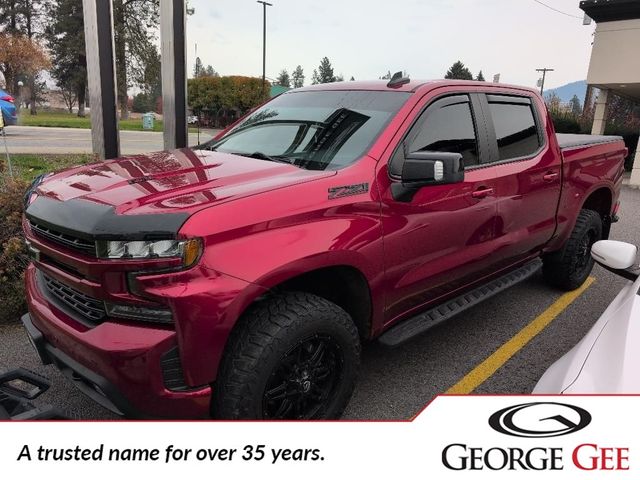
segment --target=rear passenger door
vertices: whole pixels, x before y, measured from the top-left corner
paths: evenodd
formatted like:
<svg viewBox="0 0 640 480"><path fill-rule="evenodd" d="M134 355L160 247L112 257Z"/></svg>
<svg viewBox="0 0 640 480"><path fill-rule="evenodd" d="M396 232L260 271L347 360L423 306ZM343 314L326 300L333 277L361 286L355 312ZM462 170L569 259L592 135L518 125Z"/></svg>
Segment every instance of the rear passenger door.
<svg viewBox="0 0 640 480"><path fill-rule="evenodd" d="M486 165L495 175L495 190L497 205L496 236L496 259L498 267L507 266L534 254L553 236L556 228L556 215L561 189L561 155L552 148L548 138L553 131L542 114L545 110L534 96L503 94L487 94L480 97L487 124L490 152Z"/></svg>

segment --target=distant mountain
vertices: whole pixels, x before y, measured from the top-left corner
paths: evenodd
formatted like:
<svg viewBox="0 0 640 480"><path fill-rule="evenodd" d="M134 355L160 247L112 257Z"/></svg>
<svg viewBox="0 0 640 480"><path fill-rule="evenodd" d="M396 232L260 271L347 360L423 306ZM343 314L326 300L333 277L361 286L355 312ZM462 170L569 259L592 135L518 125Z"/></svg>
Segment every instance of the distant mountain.
<svg viewBox="0 0 640 480"><path fill-rule="evenodd" d="M584 102L585 94L586 96L587 84L585 80L570 83L566 85L552 89L546 90L544 94L545 98L547 98L554 93L560 98L561 102L569 102L575 94L577 95L581 103Z"/></svg>

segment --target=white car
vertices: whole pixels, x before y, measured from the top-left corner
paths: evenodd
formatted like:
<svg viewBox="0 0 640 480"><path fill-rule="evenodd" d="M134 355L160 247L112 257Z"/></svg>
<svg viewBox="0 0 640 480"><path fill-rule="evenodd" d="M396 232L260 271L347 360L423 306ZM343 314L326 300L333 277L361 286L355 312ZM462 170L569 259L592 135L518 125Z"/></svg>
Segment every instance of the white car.
<svg viewBox="0 0 640 480"><path fill-rule="evenodd" d="M640 268L637 263L638 250L636 246L622 242L605 240L598 242L592 247L592 257L606 269L626 278L630 281L606 310L586 336L571 350L551 366L540 379L533 392L535 394L597 394L640 393L640 376L637 371L640 360Z"/></svg>

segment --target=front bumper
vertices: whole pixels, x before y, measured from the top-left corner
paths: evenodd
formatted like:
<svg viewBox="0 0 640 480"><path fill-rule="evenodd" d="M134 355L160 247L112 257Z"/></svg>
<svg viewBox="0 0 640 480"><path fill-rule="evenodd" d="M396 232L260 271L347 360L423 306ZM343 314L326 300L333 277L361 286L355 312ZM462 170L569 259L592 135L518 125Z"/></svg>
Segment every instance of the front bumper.
<svg viewBox="0 0 640 480"><path fill-rule="evenodd" d="M205 418L209 416L210 409L211 387L207 386L181 391L170 390L166 387L162 367L163 358L175 348L177 342L175 331L136 325L118 324L106 322L92 329L83 329L65 312L49 302L38 287L36 268L30 266L26 273L26 291L30 314L24 316L22 320L31 340L43 363L52 363L81 391L106 408L117 414L133 418Z"/></svg>

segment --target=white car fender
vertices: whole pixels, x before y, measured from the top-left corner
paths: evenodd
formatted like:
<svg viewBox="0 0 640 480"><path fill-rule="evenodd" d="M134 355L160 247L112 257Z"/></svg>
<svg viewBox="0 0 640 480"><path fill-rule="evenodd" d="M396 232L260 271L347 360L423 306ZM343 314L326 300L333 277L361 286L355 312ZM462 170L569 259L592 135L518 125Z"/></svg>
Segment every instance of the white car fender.
<svg viewBox="0 0 640 480"><path fill-rule="evenodd" d="M640 375L637 368L640 363L640 297L638 293L640 286L640 278L633 283L629 282L619 294L584 338L571 350L548 369L535 387L533 394L581 393L640 393Z"/></svg>

